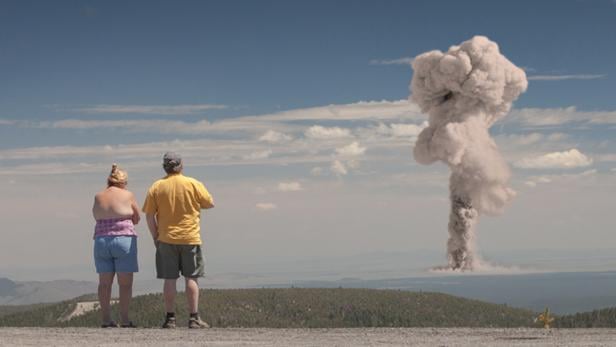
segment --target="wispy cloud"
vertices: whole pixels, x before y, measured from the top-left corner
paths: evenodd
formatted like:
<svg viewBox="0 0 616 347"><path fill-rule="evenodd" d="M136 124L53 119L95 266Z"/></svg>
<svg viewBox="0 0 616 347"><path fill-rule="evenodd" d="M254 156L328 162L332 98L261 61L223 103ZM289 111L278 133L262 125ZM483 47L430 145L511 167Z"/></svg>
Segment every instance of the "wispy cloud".
<svg viewBox="0 0 616 347"><path fill-rule="evenodd" d="M345 138L352 137L351 132L349 129L337 127L326 127L315 125L307 129L304 133L305 137L312 139L324 140Z"/></svg>
<svg viewBox="0 0 616 347"><path fill-rule="evenodd" d="M334 160L330 166L330 170L337 176L343 176L348 174L348 171L346 167L342 162L338 160Z"/></svg>
<svg viewBox="0 0 616 347"><path fill-rule="evenodd" d="M273 203L269 203L261 202L263 203L258 203L254 206L259 210L264 211L268 211L273 210L277 208L277 205Z"/></svg>
<svg viewBox="0 0 616 347"><path fill-rule="evenodd" d="M522 159L514 163L514 166L521 168L532 169L563 169L583 167L589 166L592 164L593 160L575 148L567 151L548 153L540 156Z"/></svg>
<svg viewBox="0 0 616 347"><path fill-rule="evenodd" d="M572 74L570 75L532 75L527 77L528 80L543 81L551 81L572 80L588 80L605 78L608 75L602 74Z"/></svg>
<svg viewBox="0 0 616 347"><path fill-rule="evenodd" d="M506 123L518 123L519 125L533 127L552 127L572 123L583 125L602 124L616 124L616 111L582 111L578 110L574 107L567 107L565 108L530 108L516 109L512 110L510 115L505 120Z"/></svg>
<svg viewBox="0 0 616 347"><path fill-rule="evenodd" d="M285 132L299 128L295 123L299 121L324 121L391 120L409 120L426 118L421 113L416 105L404 100L384 101L361 101L356 103L324 106L296 109L269 114L242 116L211 122L204 120L193 122L174 120L148 119L100 120L66 119L55 121L33 121L7 122L6 125L14 125L29 128L84 129L108 128L119 129L129 132L194 134L213 132L236 131L246 133L261 132L262 141L273 143L277 141L283 142L287 140ZM318 131L314 134L319 137Z"/></svg>
<svg viewBox="0 0 616 347"><path fill-rule="evenodd" d="M597 174L597 169L591 169L582 172L570 174L547 175L537 176L532 176L527 179L524 184L530 187L535 187L540 184L546 184L550 183L576 180L581 179L586 179Z"/></svg>
<svg viewBox="0 0 616 347"><path fill-rule="evenodd" d="M349 157L356 156L360 156L364 154L366 150L366 147L363 147L356 141L348 145L336 149L336 153L341 156Z"/></svg>
<svg viewBox="0 0 616 347"><path fill-rule="evenodd" d="M409 65L413 62L414 58L410 57L401 57L403 58L391 59L376 59L370 60L369 64L372 65Z"/></svg>
<svg viewBox="0 0 616 347"><path fill-rule="evenodd" d="M327 120L353 120L386 119L414 119L416 120L425 118L416 104L412 103L405 99L391 101L387 100L375 101L360 101L355 103L345 104L335 104L323 106L289 110L271 114L256 116L251 116L260 120L275 121ZM245 120L250 117L244 117Z"/></svg>
<svg viewBox="0 0 616 347"><path fill-rule="evenodd" d="M301 183L296 181L291 181L293 182L283 182L279 183L277 189L282 192L294 192L303 190Z"/></svg>
<svg viewBox="0 0 616 347"><path fill-rule="evenodd" d="M270 157L272 153L272 150L268 150L270 149L266 150L265 150L253 152L247 155L243 156L243 158L249 160L253 160L266 159Z"/></svg>
<svg viewBox="0 0 616 347"><path fill-rule="evenodd" d="M192 122L177 120L146 119L100 120L67 119L55 121L28 121L0 120L0 124L32 128L80 129L113 128L128 132L192 134L232 131L250 133L269 143L286 142L293 131L305 131L305 127L297 124L302 121L367 121L389 122L389 124L377 128L378 135L396 137L413 137L425 124L410 124L409 122L424 122L426 117L415 104L405 100L393 101L362 101L355 103L305 108L260 115L243 116L211 122L207 120ZM564 108L525 108L512 110L503 124L515 124L526 127L552 127L569 123L588 124L616 124L616 111L581 111L572 106ZM321 128L312 129L306 136L327 136L323 130L335 128L316 125ZM343 129L338 135L348 136ZM335 131L327 135L336 135Z"/></svg>
<svg viewBox="0 0 616 347"><path fill-rule="evenodd" d="M294 139L290 136L281 132L275 131L270 129L265 133L261 136L260 136L258 140L264 142L270 143L271 144L275 144L287 142L292 140Z"/></svg>
<svg viewBox="0 0 616 347"><path fill-rule="evenodd" d="M397 123L388 124L380 123L376 129L376 133L383 135L395 137L417 137L422 130L428 126L428 122L424 122L420 125L412 124L395 124Z"/></svg>
<svg viewBox="0 0 616 347"><path fill-rule="evenodd" d="M209 130L211 126L210 122L206 120L191 122L168 120L156 120L152 119L146 120L141 119L137 120L91 120L69 119L50 122L43 122L33 126L43 128L68 129L101 129L106 128L123 129L129 132L145 132L168 133L180 133L189 134L200 133Z"/></svg>
<svg viewBox="0 0 616 347"><path fill-rule="evenodd" d="M171 105L119 105L102 104L90 106L69 109L72 110L70 111L94 114L141 114L164 115L188 115L199 114L204 111L216 109L223 109L227 107L226 105L212 104L193 104Z"/></svg>

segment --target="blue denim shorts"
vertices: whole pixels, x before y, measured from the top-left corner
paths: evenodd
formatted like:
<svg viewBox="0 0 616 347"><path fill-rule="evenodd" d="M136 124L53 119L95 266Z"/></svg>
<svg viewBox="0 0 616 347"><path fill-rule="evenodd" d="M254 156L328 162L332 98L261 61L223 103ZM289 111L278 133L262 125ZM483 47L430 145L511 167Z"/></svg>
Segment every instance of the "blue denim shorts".
<svg viewBox="0 0 616 347"><path fill-rule="evenodd" d="M120 272L138 272L137 239L135 236L102 236L94 238L94 260L97 273Z"/></svg>

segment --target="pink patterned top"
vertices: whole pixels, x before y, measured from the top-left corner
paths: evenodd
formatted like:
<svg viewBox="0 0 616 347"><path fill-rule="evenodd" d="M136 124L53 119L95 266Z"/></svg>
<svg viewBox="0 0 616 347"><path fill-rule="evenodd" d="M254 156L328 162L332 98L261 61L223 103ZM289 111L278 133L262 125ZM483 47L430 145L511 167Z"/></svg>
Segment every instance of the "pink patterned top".
<svg viewBox="0 0 616 347"><path fill-rule="evenodd" d="M109 219L101 219L96 221L95 229L94 238L98 237L107 236L137 236L134 225L131 218L113 218Z"/></svg>

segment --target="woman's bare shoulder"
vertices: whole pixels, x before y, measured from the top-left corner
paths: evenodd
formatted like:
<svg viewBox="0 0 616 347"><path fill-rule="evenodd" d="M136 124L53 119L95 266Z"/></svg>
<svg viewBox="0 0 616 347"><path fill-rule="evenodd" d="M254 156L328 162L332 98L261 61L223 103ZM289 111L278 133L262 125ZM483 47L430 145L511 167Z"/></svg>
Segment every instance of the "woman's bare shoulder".
<svg viewBox="0 0 616 347"><path fill-rule="evenodd" d="M104 190L102 191L100 191L95 194L94 199L95 201L99 201L104 196L105 192Z"/></svg>

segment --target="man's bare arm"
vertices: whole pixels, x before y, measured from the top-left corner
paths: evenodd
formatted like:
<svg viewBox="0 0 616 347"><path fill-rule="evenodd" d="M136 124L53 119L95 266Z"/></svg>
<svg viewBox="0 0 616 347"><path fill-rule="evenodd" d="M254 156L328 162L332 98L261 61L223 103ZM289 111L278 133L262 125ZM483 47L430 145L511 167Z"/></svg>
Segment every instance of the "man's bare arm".
<svg viewBox="0 0 616 347"><path fill-rule="evenodd" d="M148 228L153 238L155 246L159 245L158 244L158 227L155 214L146 213L146 217Z"/></svg>

